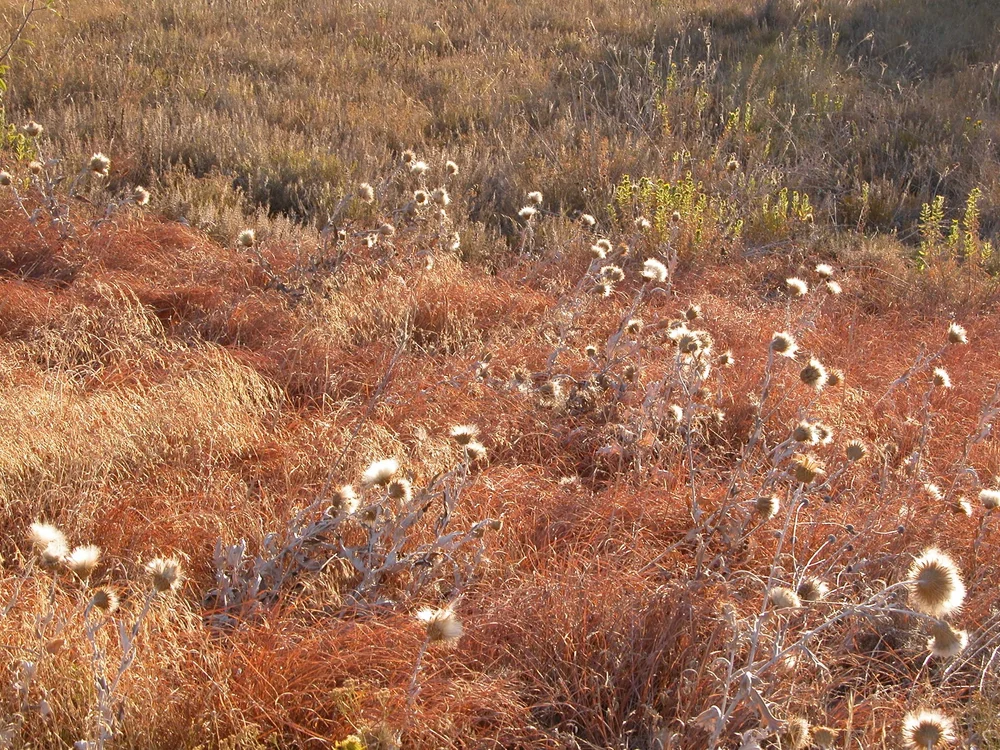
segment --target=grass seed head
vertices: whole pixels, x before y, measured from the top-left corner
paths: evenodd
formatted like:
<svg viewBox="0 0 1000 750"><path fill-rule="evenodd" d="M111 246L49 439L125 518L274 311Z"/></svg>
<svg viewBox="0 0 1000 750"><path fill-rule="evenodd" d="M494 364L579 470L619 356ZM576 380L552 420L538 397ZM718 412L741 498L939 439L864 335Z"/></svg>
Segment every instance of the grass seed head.
<svg viewBox="0 0 1000 750"><path fill-rule="evenodd" d="M927 710L921 710L906 714L903 724L903 738L904 746L910 750L933 750L953 742L955 738L952 721L939 712Z"/></svg>
<svg viewBox="0 0 1000 750"><path fill-rule="evenodd" d="M155 591L160 593L178 589L183 581L183 574L181 562L176 557L166 558L157 557L149 561L146 565L146 571L150 575L152 584Z"/></svg>
<svg viewBox="0 0 1000 750"><path fill-rule="evenodd" d="M955 657L964 650L968 643L968 635L966 631L957 630L944 621L938 621L931 628L931 636L928 641L928 648L933 656L946 659Z"/></svg>
<svg viewBox="0 0 1000 750"><path fill-rule="evenodd" d="M939 618L948 616L960 609L965 597L966 590L959 571L951 557L935 548L927 548L913 563L907 576L911 597L911 604L915 610Z"/></svg>

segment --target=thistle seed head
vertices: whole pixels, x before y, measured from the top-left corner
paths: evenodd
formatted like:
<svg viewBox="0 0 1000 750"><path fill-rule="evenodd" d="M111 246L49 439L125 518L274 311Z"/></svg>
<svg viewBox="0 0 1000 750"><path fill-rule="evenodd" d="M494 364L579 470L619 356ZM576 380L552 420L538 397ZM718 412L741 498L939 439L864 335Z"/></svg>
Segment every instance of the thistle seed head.
<svg viewBox="0 0 1000 750"><path fill-rule="evenodd" d="M790 358L794 358L798 348L796 341L790 334L784 332L774 333L770 343L770 349L776 354Z"/></svg>
<svg viewBox="0 0 1000 750"><path fill-rule="evenodd" d="M800 380L807 386L820 391L826 383L827 377L827 372L825 368L819 360L815 358L811 358L806 366L800 372Z"/></svg>
<svg viewBox="0 0 1000 750"><path fill-rule="evenodd" d="M825 278L830 278L835 274L834 268L830 265L826 263L820 263L815 266L815 271L820 277Z"/></svg>
<svg viewBox="0 0 1000 750"><path fill-rule="evenodd" d="M762 516L764 520L769 520L778 514L780 507L780 499L776 496L772 495L770 496L763 496L757 497L754 501L754 507L757 513Z"/></svg>
<svg viewBox="0 0 1000 750"><path fill-rule="evenodd" d="M101 553L100 547L93 545L78 546L72 551L66 559L66 564L70 571L77 575L82 580L88 580L99 562Z"/></svg>
<svg viewBox="0 0 1000 750"><path fill-rule="evenodd" d="M367 182L364 182L358 185L357 194L358 199L365 203L371 204L375 198L375 192L373 187Z"/></svg>
<svg viewBox="0 0 1000 750"><path fill-rule="evenodd" d="M944 369L939 367L934 369L932 377L934 385L944 389L948 389L952 386L949 374Z"/></svg>
<svg viewBox="0 0 1000 750"><path fill-rule="evenodd" d="M373 462L364 472L361 478L361 484L363 488L369 488L375 486L384 486L388 484L398 472L400 467L398 462L394 457Z"/></svg>
<svg viewBox="0 0 1000 750"><path fill-rule="evenodd" d="M965 597L966 590L959 571L951 557L935 548L927 548L913 563L907 576L911 597L911 604L915 610L939 618L948 616L961 608Z"/></svg>
<svg viewBox="0 0 1000 750"><path fill-rule="evenodd" d="M446 607L441 609L426 608L422 609L417 613L417 618L426 626L426 638L430 644L455 645L463 634L464 629L460 620L451 608Z"/></svg>
<svg viewBox="0 0 1000 750"><path fill-rule="evenodd" d="M118 609L119 603L119 598L114 590L102 587L93 590L93 592L89 602L90 606L101 610L107 614L112 614Z"/></svg>
<svg viewBox="0 0 1000 750"><path fill-rule="evenodd" d="M32 120L23 126L22 130L28 137L35 138L39 137L44 130L43 126L36 121Z"/></svg>
<svg viewBox="0 0 1000 750"><path fill-rule="evenodd" d="M867 451L865 444L861 441L856 439L851 439L846 446L845 451L847 459L852 462L861 460L866 455Z"/></svg>
<svg viewBox="0 0 1000 750"><path fill-rule="evenodd" d="M955 345L968 343L967 331L964 327L956 323L951 323L948 329L947 336L948 343Z"/></svg>
<svg viewBox="0 0 1000 750"><path fill-rule="evenodd" d="M174 557L168 558L157 557L149 561L146 565L147 572L150 576L154 590L160 593L178 589L183 581L182 566L180 560Z"/></svg>
<svg viewBox="0 0 1000 750"><path fill-rule="evenodd" d="M968 643L968 635L966 631L957 630L944 621L937 621L931 628L931 636L928 642L928 648L933 656L946 659L956 656L964 650Z"/></svg>
<svg viewBox="0 0 1000 750"><path fill-rule="evenodd" d="M101 153L99 152L92 155L89 162L89 169L95 176L104 177L108 177L110 166L110 159Z"/></svg>
<svg viewBox="0 0 1000 750"><path fill-rule="evenodd" d="M786 285L793 296L800 297L805 296L808 292L808 286L806 282L800 278L796 277L791 277L786 279Z"/></svg>
<svg viewBox="0 0 1000 750"><path fill-rule="evenodd" d="M593 228L596 224L596 218L592 215L584 213L579 216L579 220L582 225L587 228Z"/></svg>
<svg viewBox="0 0 1000 750"><path fill-rule="evenodd" d="M980 490L979 498L984 508L988 510L993 510L1000 506L1000 491L988 489Z"/></svg>
<svg viewBox="0 0 1000 750"><path fill-rule="evenodd" d="M822 580L812 577L807 577L802 580L797 588L797 593L802 601L812 603L824 600L829 591L829 586Z"/></svg>
<svg viewBox="0 0 1000 750"><path fill-rule="evenodd" d="M527 194L527 200L530 204L539 205L543 202L543 194L539 191L532 191Z"/></svg>
<svg viewBox="0 0 1000 750"><path fill-rule="evenodd" d="M654 258L648 258L644 263L641 275L644 279L658 283L664 283L668 276L668 269L662 262Z"/></svg>
<svg viewBox="0 0 1000 750"><path fill-rule="evenodd" d="M955 740L952 721L939 712L927 710L921 710L906 714L903 724L903 740L905 747L911 750L933 750L951 743Z"/></svg>
<svg viewBox="0 0 1000 750"><path fill-rule="evenodd" d="M768 595L769 602L776 609L797 608L802 606L799 595L791 589L786 587L779 586L771 589Z"/></svg>

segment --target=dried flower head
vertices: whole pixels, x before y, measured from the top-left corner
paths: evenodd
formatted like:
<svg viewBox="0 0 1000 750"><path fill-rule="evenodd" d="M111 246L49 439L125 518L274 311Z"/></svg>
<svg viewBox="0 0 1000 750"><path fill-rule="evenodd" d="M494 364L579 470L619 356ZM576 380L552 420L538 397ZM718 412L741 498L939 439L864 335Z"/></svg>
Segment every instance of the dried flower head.
<svg viewBox="0 0 1000 750"><path fill-rule="evenodd" d="M797 297L802 297L808 293L808 286L806 282L800 278L796 277L791 277L786 279L786 285L792 294Z"/></svg>
<svg viewBox="0 0 1000 750"><path fill-rule="evenodd" d="M857 439L852 439L847 444L845 450L846 456L849 461L859 461L866 455L867 449L864 443Z"/></svg>
<svg viewBox="0 0 1000 750"><path fill-rule="evenodd" d="M735 363L735 359L731 351L727 350L718 356L716 363L721 367L730 367Z"/></svg>
<svg viewBox="0 0 1000 750"><path fill-rule="evenodd" d="M645 260L641 274L642 278L659 283L665 282L668 275L668 269L662 262L654 258L649 258Z"/></svg>
<svg viewBox="0 0 1000 750"><path fill-rule="evenodd" d="M799 595L791 589L786 587L779 586L771 589L768 595L768 600L775 609L796 608L802 606Z"/></svg>
<svg viewBox="0 0 1000 750"><path fill-rule="evenodd" d="M31 160L28 165L28 168L32 175L41 175L44 170L44 165L40 162L36 160Z"/></svg>
<svg viewBox="0 0 1000 750"><path fill-rule="evenodd" d="M115 590L102 587L94 589L89 602L89 606L103 611L107 614L112 614L119 608L119 598Z"/></svg>
<svg viewBox="0 0 1000 750"><path fill-rule="evenodd" d="M99 152L92 155L89 162L89 169L95 176L106 177L108 176L110 167L110 159L101 153Z"/></svg>
<svg viewBox="0 0 1000 750"><path fill-rule="evenodd" d="M754 507L757 513L762 516L766 521L776 516L780 509L780 499L776 496L772 495L770 496L759 496L754 501Z"/></svg>
<svg viewBox="0 0 1000 750"><path fill-rule="evenodd" d="M458 174L459 170L457 163L451 160L445 161L445 169L446 173L450 176L454 176Z"/></svg>
<svg viewBox="0 0 1000 750"><path fill-rule="evenodd" d="M603 279L612 282L618 282L624 280L624 272L618 265L608 265L602 267L600 270L600 274Z"/></svg>
<svg viewBox="0 0 1000 750"><path fill-rule="evenodd" d="M809 745L809 725L806 719L799 717L793 717L788 720L779 734L779 745L782 750L802 750Z"/></svg>
<svg viewBox="0 0 1000 750"><path fill-rule="evenodd" d="M357 194L358 199L365 203L372 203L375 198L375 192L373 186L366 182L362 182L358 187Z"/></svg>
<svg viewBox="0 0 1000 750"><path fill-rule="evenodd" d="M1000 490L982 489L979 494L979 499L985 509L992 510L1000 506Z"/></svg>
<svg viewBox="0 0 1000 750"><path fill-rule="evenodd" d="M247 228L241 231L236 239L239 246L247 248L252 247L256 241L255 230Z"/></svg>
<svg viewBox="0 0 1000 750"><path fill-rule="evenodd" d="M603 298L609 298L614 289L613 283L605 282L601 282L596 284L595 284L591 291L596 295Z"/></svg>
<svg viewBox="0 0 1000 750"><path fill-rule="evenodd" d="M814 444L818 442L819 438L814 424L807 421L801 421L792 429L792 438L797 442L807 444Z"/></svg>
<svg viewBox="0 0 1000 750"><path fill-rule="evenodd" d="M403 164L410 164L416 160L416 155L413 150L407 149L402 152L401 156L401 160Z"/></svg>
<svg viewBox="0 0 1000 750"><path fill-rule="evenodd" d="M829 586L823 581L814 577L807 577L802 580L797 588L797 593L802 601L812 603L824 600L829 591Z"/></svg>
<svg viewBox="0 0 1000 750"><path fill-rule="evenodd" d="M518 215L522 220L529 221L536 215L537 211L535 207L530 205L526 205L519 210Z"/></svg>
<svg viewBox="0 0 1000 750"><path fill-rule="evenodd" d="M36 121L32 120L25 124L22 129L25 134L26 135L32 138L36 138L41 135L44 130L43 126Z"/></svg>
<svg viewBox="0 0 1000 750"><path fill-rule="evenodd" d="M401 501L407 504L412 498L412 486L408 479L397 477L392 479L387 483L386 488L387 495L392 499Z"/></svg>
<svg viewBox="0 0 1000 750"><path fill-rule="evenodd" d="M963 496L956 499L950 506L953 513L957 515L962 515L968 517L972 515L972 507L968 499Z"/></svg>
<svg viewBox="0 0 1000 750"><path fill-rule="evenodd" d="M141 186L136 186L133 191L132 199L136 206L145 206L149 203L151 195L147 189Z"/></svg>
<svg viewBox="0 0 1000 750"><path fill-rule="evenodd" d="M910 589L912 606L918 611L936 617L945 617L961 608L966 590L959 571L951 557L935 548L927 548L913 563L908 574L908 582Z"/></svg>
<svg viewBox="0 0 1000 750"><path fill-rule="evenodd" d="M0 186L5 187L11 186L13 182L13 179L9 172L5 171L0 171Z"/></svg>
<svg viewBox="0 0 1000 750"><path fill-rule="evenodd" d="M596 224L596 218L592 215L584 213L579 216L579 220L584 227L593 228Z"/></svg>
<svg viewBox="0 0 1000 750"><path fill-rule="evenodd" d="M842 384L845 376L842 370L836 368L832 368L827 371L827 376L825 385L829 387L835 387Z"/></svg>
<svg viewBox="0 0 1000 750"><path fill-rule="evenodd" d="M539 205L543 202L543 194L539 191L531 191L526 196L527 200L530 204Z"/></svg>
<svg viewBox="0 0 1000 750"><path fill-rule="evenodd" d="M415 204L419 206L426 206L429 202L430 198L428 193L424 189L419 189L414 191L413 199Z"/></svg>
<svg viewBox="0 0 1000 750"><path fill-rule="evenodd" d="M640 231L645 231L649 230L652 226L651 222L647 218L643 216L638 216L634 222L634 226Z"/></svg>
<svg viewBox="0 0 1000 750"><path fill-rule="evenodd" d="M800 372L800 380L806 385L817 390L821 390L826 383L827 377L827 373L825 368L819 360L815 358L811 358L808 363Z"/></svg>
<svg viewBox="0 0 1000 750"><path fill-rule="evenodd" d="M183 581L182 563L176 557L166 558L157 557L149 561L146 565L146 569L151 578L152 585L156 592L164 592L178 589Z"/></svg>
<svg viewBox="0 0 1000 750"><path fill-rule="evenodd" d="M347 484L335 490L331 493L330 502L326 512L330 515L336 515L342 513L350 515L354 513L358 508L359 502L357 495L352 485Z"/></svg>
<svg viewBox="0 0 1000 750"><path fill-rule="evenodd" d="M36 551L41 552L52 545L58 545L68 550L68 544L65 536L58 528L51 524L39 522L35 522L30 525L29 530L29 539Z"/></svg>
<svg viewBox="0 0 1000 750"><path fill-rule="evenodd" d="M479 441L473 441L464 445L463 448L466 458L471 462L482 461L486 455L486 448Z"/></svg>
<svg viewBox="0 0 1000 750"><path fill-rule="evenodd" d="M632 318L627 321L624 328L625 333L631 336L638 335L642 331L644 324L641 318Z"/></svg>
<svg viewBox="0 0 1000 750"><path fill-rule="evenodd" d="M560 383L555 380L548 380L539 387L540 404L545 407L552 407L557 405L561 402L563 395L563 389Z"/></svg>
<svg viewBox="0 0 1000 750"><path fill-rule="evenodd" d="M447 190L443 187L438 187L432 192L431 197L435 204L442 208L447 207L451 202L450 196Z"/></svg>
<svg viewBox="0 0 1000 750"><path fill-rule="evenodd" d="M832 266L826 263L820 263L815 266L815 272L820 276L824 278L829 278L833 276L835 272Z"/></svg>
<svg viewBox="0 0 1000 750"><path fill-rule="evenodd" d="M941 367L933 369L932 379L935 386L946 389L951 388L951 382L949 374Z"/></svg>
<svg viewBox="0 0 1000 750"><path fill-rule="evenodd" d="M827 445L832 442L834 434L832 428L824 423L819 422L815 422L814 425L816 432L818 442L823 445Z"/></svg>
<svg viewBox="0 0 1000 750"><path fill-rule="evenodd" d="M101 554L101 548L95 545L76 546L66 559L66 564L69 570L74 573L82 580L88 580L99 562Z"/></svg>
<svg viewBox="0 0 1000 750"><path fill-rule="evenodd" d="M613 248L612 244L609 240L605 238L601 238L596 241L595 245L603 250L606 254L612 252Z"/></svg>
<svg viewBox="0 0 1000 750"><path fill-rule="evenodd" d="M607 255L607 251L599 245L595 244L588 249L592 258L599 259L604 259Z"/></svg>
<svg viewBox="0 0 1000 750"><path fill-rule="evenodd" d="M952 721L937 711L922 710L906 714L903 723L903 743L910 750L930 750L947 745L955 740Z"/></svg>
<svg viewBox="0 0 1000 750"><path fill-rule="evenodd" d="M671 215L671 223L675 225L681 223L682 216L679 210L674 210Z"/></svg>
<svg viewBox="0 0 1000 750"><path fill-rule="evenodd" d="M770 344L771 351L779 355L793 359L798 349L796 341L790 334L783 332L773 334Z"/></svg>
<svg viewBox="0 0 1000 750"><path fill-rule="evenodd" d="M409 163L409 169L411 174L422 175L428 171L429 165L425 161L419 160L417 161L413 161Z"/></svg>
<svg viewBox="0 0 1000 750"><path fill-rule="evenodd" d="M796 481L803 484L808 484L815 480L818 476L825 473L823 466L816 458L810 454L797 454L793 459L793 471Z"/></svg>
<svg viewBox="0 0 1000 750"><path fill-rule="evenodd" d="M931 636L928 641L928 648L933 656L940 658L952 658L962 652L968 644L968 635L966 631L958 630L942 620L931 626Z"/></svg>
<svg viewBox="0 0 1000 750"><path fill-rule="evenodd" d="M479 429L476 425L458 425L450 428L449 435L460 445L466 445L474 441L478 437Z"/></svg>
<svg viewBox="0 0 1000 750"><path fill-rule="evenodd" d="M375 486L386 486L390 481L398 472L400 467L398 461L393 458L388 458L371 463L362 475L361 482L362 487L366 489Z"/></svg>
<svg viewBox="0 0 1000 750"><path fill-rule="evenodd" d="M458 617L450 607L440 609L426 608L420 610L417 615L418 619L426 625L426 635L428 642L433 644L452 645L456 644L464 632L463 627Z"/></svg>
<svg viewBox="0 0 1000 750"><path fill-rule="evenodd" d="M592 344L590 344L584 347L584 352L586 356L592 358L598 356L598 350L596 346Z"/></svg>
<svg viewBox="0 0 1000 750"><path fill-rule="evenodd" d="M962 326L954 322L949 325L947 333L947 339L949 344L968 344L967 330Z"/></svg>
<svg viewBox="0 0 1000 750"><path fill-rule="evenodd" d="M826 291L830 294L834 296L840 295L843 292L842 287L837 281L833 280L827 280L825 284Z"/></svg>
<svg viewBox="0 0 1000 750"><path fill-rule="evenodd" d="M394 226L390 223L386 222L381 225L378 230L378 235L385 237L390 237L394 235L396 230Z"/></svg>
<svg viewBox="0 0 1000 750"><path fill-rule="evenodd" d="M727 161L726 166L726 171L732 173L738 171L741 165L735 155L731 155Z"/></svg>
<svg viewBox="0 0 1000 750"><path fill-rule="evenodd" d="M923 484L922 488L931 500L938 501L942 500L944 498L944 494L941 489L936 483L928 482Z"/></svg>
<svg viewBox="0 0 1000 750"><path fill-rule="evenodd" d="M684 311L683 315L684 319L690 322L698 319L702 317L702 310L699 304L690 304Z"/></svg>
<svg viewBox="0 0 1000 750"><path fill-rule="evenodd" d="M838 732L837 730L829 727L814 727L812 731L812 741L813 745L821 750L832 750L836 741Z"/></svg>

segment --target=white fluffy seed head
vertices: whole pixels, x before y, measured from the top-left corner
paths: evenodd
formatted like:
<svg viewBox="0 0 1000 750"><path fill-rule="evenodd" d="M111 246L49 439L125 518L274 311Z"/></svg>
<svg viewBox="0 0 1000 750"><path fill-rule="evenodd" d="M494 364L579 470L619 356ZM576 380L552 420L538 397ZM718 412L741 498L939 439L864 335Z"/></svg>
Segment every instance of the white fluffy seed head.
<svg viewBox="0 0 1000 750"><path fill-rule="evenodd" d="M800 278L796 277L791 277L786 280L786 284L790 292L797 297L802 297L808 293L808 286L806 282Z"/></svg>
<svg viewBox="0 0 1000 750"><path fill-rule="evenodd" d="M68 568L80 578L84 580L88 579L98 564L101 556L101 548L95 545L76 546L66 559L66 564Z"/></svg>
<svg viewBox="0 0 1000 750"><path fill-rule="evenodd" d="M432 644L453 645L457 643L464 631L463 625L453 610L449 607L438 609L428 607L421 609L417 614L417 618L426 626L426 635L428 642Z"/></svg>
<svg viewBox="0 0 1000 750"><path fill-rule="evenodd" d="M176 557L164 558L158 557L149 561L146 565L146 570L150 577L154 590L160 593L178 589L183 581L182 563Z"/></svg>
<svg viewBox="0 0 1000 750"><path fill-rule="evenodd" d="M910 750L933 750L953 742L955 738L952 721L937 711L922 710L906 714L903 724L903 738L904 746Z"/></svg>
<svg viewBox="0 0 1000 750"><path fill-rule="evenodd" d="M959 571L951 557L935 548L927 548L912 564L907 579L909 585L911 604L915 610L938 618L945 617L959 610L964 602L966 590Z"/></svg>
<svg viewBox="0 0 1000 750"><path fill-rule="evenodd" d="M654 258L649 258L644 263L642 273L642 278L659 283L665 282L668 275L668 269L662 262Z"/></svg>
<svg viewBox="0 0 1000 750"><path fill-rule="evenodd" d="M933 656L946 659L955 657L964 650L968 643L968 635L966 631L958 630L942 620L931 626L931 636L928 641L928 648Z"/></svg>
<svg viewBox="0 0 1000 750"><path fill-rule="evenodd" d="M375 486L384 486L392 479L399 470L399 463L394 457L373 462L365 471L362 476L361 481L362 487L367 488Z"/></svg>

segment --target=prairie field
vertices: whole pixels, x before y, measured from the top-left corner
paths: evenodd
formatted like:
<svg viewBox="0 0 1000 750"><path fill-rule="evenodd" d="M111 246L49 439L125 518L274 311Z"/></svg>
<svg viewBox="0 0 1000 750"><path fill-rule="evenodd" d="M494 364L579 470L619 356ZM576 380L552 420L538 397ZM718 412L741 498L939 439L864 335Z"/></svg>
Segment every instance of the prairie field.
<svg viewBox="0 0 1000 750"><path fill-rule="evenodd" d="M992 0L435 0L33 0L0 3L0 719L0 748L194 748L739 750L1000 748L1000 441L1000 5Z"/></svg>

